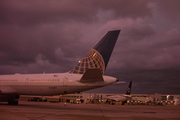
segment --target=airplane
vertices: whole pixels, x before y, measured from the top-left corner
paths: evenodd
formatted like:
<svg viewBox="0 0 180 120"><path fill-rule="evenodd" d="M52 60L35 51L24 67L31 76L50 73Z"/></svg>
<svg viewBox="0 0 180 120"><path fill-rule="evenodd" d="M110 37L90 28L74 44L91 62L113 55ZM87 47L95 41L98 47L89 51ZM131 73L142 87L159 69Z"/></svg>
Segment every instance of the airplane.
<svg viewBox="0 0 180 120"><path fill-rule="evenodd" d="M174 101L174 105L180 105L180 99L178 98L177 97Z"/></svg>
<svg viewBox="0 0 180 120"><path fill-rule="evenodd" d="M11 75L0 75L0 102L8 102L9 105L18 105L18 100L21 94L22 95L34 95L47 96L58 95L74 93L78 93L84 91L110 85L120 80L114 77L104 75L106 68L113 50L119 35L120 31L121 30L111 30L113 31L108 31L100 40L82 59L73 69L68 72L64 73L53 73L31 74L19 74L19 73Z"/></svg>
<svg viewBox="0 0 180 120"><path fill-rule="evenodd" d="M134 96L130 99L136 102L140 102L146 104L147 103L151 103L153 100L153 98L148 96Z"/></svg>
<svg viewBox="0 0 180 120"><path fill-rule="evenodd" d="M123 106L127 101L127 100L131 99L131 94L130 96L131 92L132 80L129 84L128 88L126 92L126 94L120 94L109 96L107 97L107 101L110 103L115 101L119 102L123 102L122 103Z"/></svg>

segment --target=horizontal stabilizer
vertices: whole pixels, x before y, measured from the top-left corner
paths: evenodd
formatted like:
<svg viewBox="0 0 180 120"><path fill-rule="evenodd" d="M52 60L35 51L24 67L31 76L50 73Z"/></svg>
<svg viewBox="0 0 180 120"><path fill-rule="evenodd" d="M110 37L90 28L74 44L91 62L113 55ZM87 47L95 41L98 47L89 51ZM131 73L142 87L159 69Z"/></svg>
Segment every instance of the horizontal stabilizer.
<svg viewBox="0 0 180 120"><path fill-rule="evenodd" d="M16 92L17 91L12 88L7 86L0 86L0 95L3 94L15 94Z"/></svg>
<svg viewBox="0 0 180 120"><path fill-rule="evenodd" d="M103 82L104 81L102 75L101 71L99 70L101 69L94 68L92 69L87 69L86 72L85 72L80 80L80 82L84 83L93 82Z"/></svg>

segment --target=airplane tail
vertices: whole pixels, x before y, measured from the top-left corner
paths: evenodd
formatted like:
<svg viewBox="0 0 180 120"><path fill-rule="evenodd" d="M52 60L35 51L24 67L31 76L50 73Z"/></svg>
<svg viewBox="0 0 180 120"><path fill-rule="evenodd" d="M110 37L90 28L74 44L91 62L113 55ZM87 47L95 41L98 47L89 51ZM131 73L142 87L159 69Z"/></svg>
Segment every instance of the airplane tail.
<svg viewBox="0 0 180 120"><path fill-rule="evenodd" d="M132 80L129 84L128 88L126 92L126 95L130 95L131 93L131 92Z"/></svg>
<svg viewBox="0 0 180 120"><path fill-rule="evenodd" d="M70 73L83 74L85 73L87 69L98 68L103 75L104 73L106 68L111 55L116 42L120 32L120 30L115 30L111 31L108 31L94 47L87 53L85 57L80 61L79 62L76 67L73 68L70 72Z"/></svg>

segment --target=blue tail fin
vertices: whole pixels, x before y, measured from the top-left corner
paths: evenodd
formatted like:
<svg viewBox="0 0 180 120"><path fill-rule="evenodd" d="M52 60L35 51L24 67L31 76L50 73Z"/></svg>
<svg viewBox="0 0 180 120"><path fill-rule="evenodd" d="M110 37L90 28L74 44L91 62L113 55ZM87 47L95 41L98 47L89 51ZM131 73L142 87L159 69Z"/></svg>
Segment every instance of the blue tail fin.
<svg viewBox="0 0 180 120"><path fill-rule="evenodd" d="M128 88L126 92L126 95L130 95L131 93L131 92L132 80L129 84Z"/></svg>
<svg viewBox="0 0 180 120"><path fill-rule="evenodd" d="M102 74L104 74L106 68L111 55L116 42L120 32L120 30L115 30L113 31L108 31L101 39L86 55L81 61L79 61L78 65L71 70L70 73L84 74L86 70L86 69L91 68L99 68Z"/></svg>

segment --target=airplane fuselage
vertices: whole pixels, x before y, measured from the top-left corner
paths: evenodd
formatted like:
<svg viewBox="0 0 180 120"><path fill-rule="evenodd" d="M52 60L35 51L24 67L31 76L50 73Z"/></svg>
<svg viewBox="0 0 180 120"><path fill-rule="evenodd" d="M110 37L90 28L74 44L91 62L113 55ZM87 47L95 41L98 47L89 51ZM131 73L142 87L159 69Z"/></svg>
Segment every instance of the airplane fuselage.
<svg viewBox="0 0 180 120"><path fill-rule="evenodd" d="M114 47L120 32L120 30L114 30L112 31L108 31L100 40L78 63L73 69L66 73L62 73L36 74L24 74L4 75L0 75L0 101L6 102L7 100L8 104L18 104L18 100L21 94L22 95L36 95L45 96L58 95L81 92L92 89L101 87L112 84L118 81L118 79L114 77L107 76L103 76Z"/></svg>
<svg viewBox="0 0 180 120"><path fill-rule="evenodd" d="M52 73L48 74L25 74L5 75L0 75L0 82L1 88L3 88L4 89L0 91L0 94L6 94L8 93L22 95L58 95L63 94L74 93L83 91L91 89L105 86L116 82L116 78L108 76L103 76L104 81L102 82L93 82L83 83L79 81L81 79L82 75L82 74L62 73Z"/></svg>
<svg viewBox="0 0 180 120"><path fill-rule="evenodd" d="M121 95L116 95L110 96L106 99L117 101L122 101L120 102L126 101L131 98L131 95L127 95L123 94Z"/></svg>

